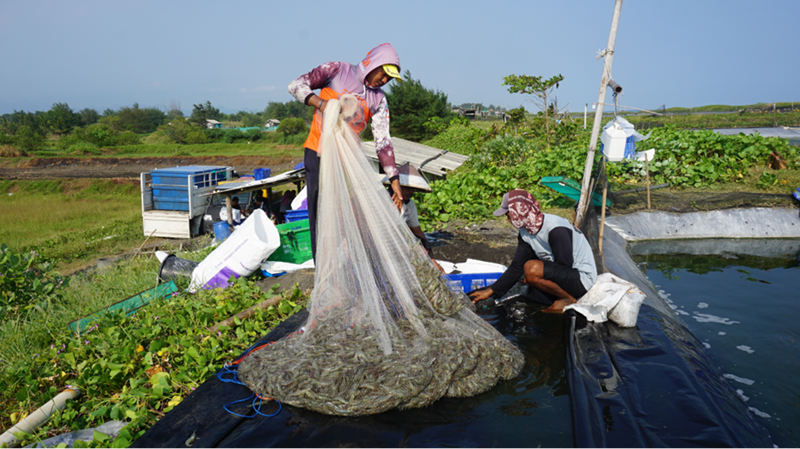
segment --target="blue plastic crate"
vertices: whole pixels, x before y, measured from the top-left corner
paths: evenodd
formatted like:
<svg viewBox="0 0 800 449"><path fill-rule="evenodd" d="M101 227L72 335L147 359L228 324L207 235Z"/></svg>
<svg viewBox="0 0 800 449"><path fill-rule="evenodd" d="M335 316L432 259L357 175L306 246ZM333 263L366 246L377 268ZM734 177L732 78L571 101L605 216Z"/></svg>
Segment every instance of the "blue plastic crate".
<svg viewBox="0 0 800 449"><path fill-rule="evenodd" d="M153 196L154 200L169 201L187 201L188 203L189 193L186 186L167 186L153 185Z"/></svg>
<svg viewBox="0 0 800 449"><path fill-rule="evenodd" d="M501 272L497 272L493 273L456 274L445 275L444 277L449 288L454 291L458 291L466 293L489 286L498 280L503 273Z"/></svg>
<svg viewBox="0 0 800 449"><path fill-rule="evenodd" d="M172 199L162 200L154 198L154 209L157 210L184 211L189 212L189 202L187 198L186 200Z"/></svg>
<svg viewBox="0 0 800 449"><path fill-rule="evenodd" d="M254 180L260 180L269 178L271 175L271 169L269 168L258 168L254 170Z"/></svg>
<svg viewBox="0 0 800 449"><path fill-rule="evenodd" d="M309 218L307 209L300 210L291 210L285 212L284 218L286 222L293 222L302 220L306 220Z"/></svg>
<svg viewBox="0 0 800 449"><path fill-rule="evenodd" d="M211 187L227 179L227 172L226 167L193 165L163 169L155 169L150 172L153 184L163 186L188 186L189 178L191 176L193 185L197 188Z"/></svg>

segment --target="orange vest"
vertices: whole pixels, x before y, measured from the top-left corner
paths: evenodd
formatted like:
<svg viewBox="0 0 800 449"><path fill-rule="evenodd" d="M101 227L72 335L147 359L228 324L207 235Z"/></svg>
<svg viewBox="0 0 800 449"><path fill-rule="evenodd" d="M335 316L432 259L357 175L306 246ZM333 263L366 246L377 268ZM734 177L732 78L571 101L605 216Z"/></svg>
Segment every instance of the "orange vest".
<svg viewBox="0 0 800 449"><path fill-rule="evenodd" d="M359 101L361 108L356 112L355 116L348 121L352 129L358 134L362 133L371 118L372 114L366 102L362 97L356 96ZM304 143L304 147L318 152L320 139L322 132L322 115L317 107L314 113L313 120L308 137ZM322 89L319 96L324 100L338 99L342 95L327 87ZM343 94L348 94L345 90Z"/></svg>

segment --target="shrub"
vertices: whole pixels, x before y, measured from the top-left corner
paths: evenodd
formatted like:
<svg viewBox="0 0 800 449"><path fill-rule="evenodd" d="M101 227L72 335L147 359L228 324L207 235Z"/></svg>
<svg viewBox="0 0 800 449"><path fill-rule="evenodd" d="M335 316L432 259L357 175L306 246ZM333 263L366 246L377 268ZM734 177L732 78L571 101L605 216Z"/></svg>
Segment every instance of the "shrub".
<svg viewBox="0 0 800 449"><path fill-rule="evenodd" d="M142 143L142 137L133 132L129 131L125 131L116 136L115 141L116 145L122 146L125 145L136 145Z"/></svg>
<svg viewBox="0 0 800 449"><path fill-rule="evenodd" d="M67 148L68 152L76 154L84 154L82 155L91 154L98 154L99 152L97 146L89 142L83 141L78 141Z"/></svg>
<svg viewBox="0 0 800 449"><path fill-rule="evenodd" d="M283 119L278 127L277 131L284 134L286 136L300 134L302 134L308 131L304 120L300 118L287 118Z"/></svg>
<svg viewBox="0 0 800 449"><path fill-rule="evenodd" d="M194 128L189 129L185 136L184 143L189 144L203 144L208 143L208 137L202 128L192 127Z"/></svg>
<svg viewBox="0 0 800 449"><path fill-rule="evenodd" d="M44 136L37 132L28 125L21 125L17 130L14 143L18 149L28 152L37 150L44 142Z"/></svg>

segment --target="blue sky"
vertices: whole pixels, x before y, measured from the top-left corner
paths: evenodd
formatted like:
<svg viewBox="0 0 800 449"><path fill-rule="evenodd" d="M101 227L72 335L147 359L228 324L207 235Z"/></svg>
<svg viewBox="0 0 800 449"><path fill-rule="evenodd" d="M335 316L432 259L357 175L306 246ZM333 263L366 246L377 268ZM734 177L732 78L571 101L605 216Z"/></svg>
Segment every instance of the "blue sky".
<svg viewBox="0 0 800 449"><path fill-rule="evenodd" d="M565 78L556 93L560 107L582 112L584 104L597 101L602 65L594 56L607 45L614 0L556 1L449 1L441 0L389 2L311 1L76 1L0 0L0 87L0 112L47 110L56 102L67 102L75 111L89 107L101 111L134 105L164 108L176 102L188 113L194 104L209 101L224 112L262 111L269 101L290 101L286 86L297 76L328 60L359 62L370 48L388 41L399 51L401 66L427 87L443 91L451 103L479 102L512 108L522 105L532 111L537 108L520 94L510 94L501 84L505 74L523 74L549 77L561 73ZM624 0L613 62L613 77L625 88L619 104L640 108L788 101L800 101L800 61L797 50L800 1Z"/></svg>

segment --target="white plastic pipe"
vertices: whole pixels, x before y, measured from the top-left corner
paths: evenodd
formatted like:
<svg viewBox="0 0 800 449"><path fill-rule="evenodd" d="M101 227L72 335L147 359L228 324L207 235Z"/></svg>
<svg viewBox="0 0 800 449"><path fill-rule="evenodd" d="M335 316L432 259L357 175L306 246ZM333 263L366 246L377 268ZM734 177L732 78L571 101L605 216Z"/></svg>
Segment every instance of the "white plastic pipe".
<svg viewBox="0 0 800 449"><path fill-rule="evenodd" d="M18 440L13 433L23 432L31 434L40 426L49 419L55 411L62 410L65 406L67 400L74 399L80 395L80 390L77 388L67 388L62 392L14 426L3 433L0 437L0 446L14 447L18 446Z"/></svg>

